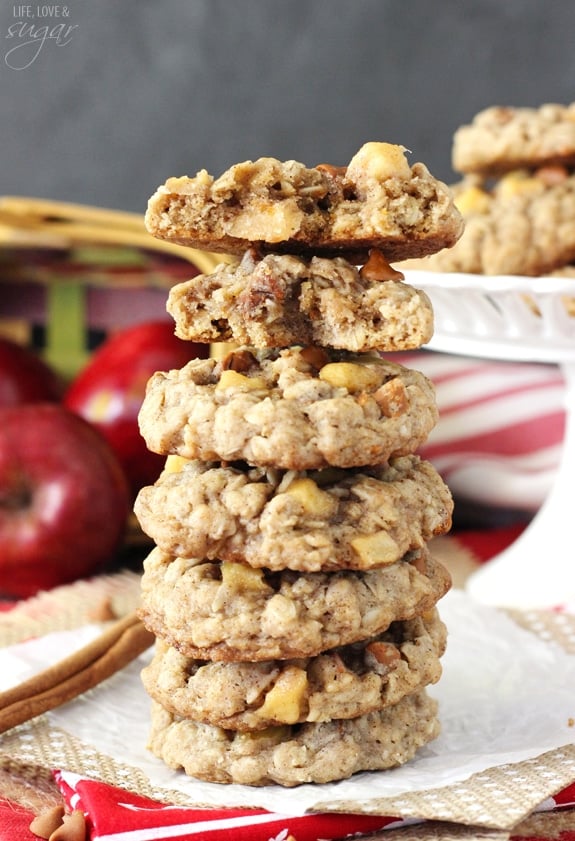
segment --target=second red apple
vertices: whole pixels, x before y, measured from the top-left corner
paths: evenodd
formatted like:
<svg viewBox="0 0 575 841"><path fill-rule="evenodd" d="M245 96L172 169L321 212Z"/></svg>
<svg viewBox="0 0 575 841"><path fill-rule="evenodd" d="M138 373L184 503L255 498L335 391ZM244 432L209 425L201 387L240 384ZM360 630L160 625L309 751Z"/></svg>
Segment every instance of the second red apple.
<svg viewBox="0 0 575 841"><path fill-rule="evenodd" d="M47 364L32 350L4 337L0 337L0 407L17 406L25 403L54 402L59 401L63 390L57 376Z"/></svg>

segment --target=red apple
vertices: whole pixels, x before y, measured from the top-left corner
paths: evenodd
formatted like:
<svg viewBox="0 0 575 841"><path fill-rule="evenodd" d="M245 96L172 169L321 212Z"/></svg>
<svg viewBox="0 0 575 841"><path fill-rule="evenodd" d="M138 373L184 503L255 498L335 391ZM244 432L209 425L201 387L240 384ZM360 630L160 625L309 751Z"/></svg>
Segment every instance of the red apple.
<svg viewBox="0 0 575 841"><path fill-rule="evenodd" d="M172 321L162 320L141 323L113 334L94 352L90 361L73 382L64 397L64 404L98 428L112 446L122 464L131 486L133 499L142 486L153 483L157 479L165 461L163 457L148 451L140 434L137 420L149 378L156 371L183 367L192 358L209 356L209 345L193 343L176 338Z"/></svg>
<svg viewBox="0 0 575 841"><path fill-rule="evenodd" d="M96 573L113 558L124 538L131 503L126 479L117 458L101 434L80 417L58 404L38 403L0 409L0 592L11 597L29 597L38 591Z"/></svg>
<svg viewBox="0 0 575 841"><path fill-rule="evenodd" d="M33 402L58 401L62 394L61 385L55 373L41 358L32 351L6 338L0 337L0 407L4 407Z"/></svg>

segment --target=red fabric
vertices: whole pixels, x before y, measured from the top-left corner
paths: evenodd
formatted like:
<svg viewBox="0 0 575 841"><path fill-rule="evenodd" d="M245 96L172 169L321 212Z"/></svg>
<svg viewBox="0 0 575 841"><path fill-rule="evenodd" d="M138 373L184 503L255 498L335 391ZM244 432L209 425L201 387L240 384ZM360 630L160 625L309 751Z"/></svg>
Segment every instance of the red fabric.
<svg viewBox="0 0 575 841"><path fill-rule="evenodd" d="M56 771L55 777L70 809L83 809L90 831L90 841L105 837L107 841L112 841L122 833L131 832L130 841L174 839L181 841L233 841L266 841L284 839L291 833L299 841L315 841L319 839L341 839L353 834L369 834L391 826L404 825L404 821L386 817L337 814L323 814L299 816L284 816L258 809L200 809L171 806L119 789L110 785L62 771ZM143 831L140 836L135 830Z"/></svg>
<svg viewBox="0 0 575 841"><path fill-rule="evenodd" d="M38 841L38 837L33 834L29 828L31 821L35 818L34 813L17 804L8 801L0 798L0 841Z"/></svg>
<svg viewBox="0 0 575 841"><path fill-rule="evenodd" d="M563 808L575 807L575 782L552 797L556 807Z"/></svg>
<svg viewBox="0 0 575 841"><path fill-rule="evenodd" d="M575 829L570 829L560 832L558 835L554 834L552 838L545 838L539 835L535 836L531 835L527 836L521 835L514 835L510 836L510 841L575 841Z"/></svg>
<svg viewBox="0 0 575 841"><path fill-rule="evenodd" d="M106 784L63 771L55 771L55 777L70 809L79 808L85 812L91 833L89 841L97 841L101 838L111 841L122 832L131 832L129 841L145 841L152 838L158 841L169 838L181 841L195 841L199 838L214 841L281 841L291 834L299 841L315 841L319 838L333 841L357 834L366 834L419 822L399 820L387 817L335 814L323 814L300 816L282 816L259 809L201 809L167 806L156 801L130 793ZM575 782L553 798L549 798L544 805L546 809L575 807ZM570 830L560 836L561 841L575 841ZM547 841L542 838L524 839L516 835L513 841Z"/></svg>
<svg viewBox="0 0 575 841"><path fill-rule="evenodd" d="M457 532L452 532L451 537L455 538L459 543L473 553L478 561L484 562L489 560L510 545L521 533L525 529L525 524L515 524L504 528L488 530L473 530Z"/></svg>
<svg viewBox="0 0 575 841"><path fill-rule="evenodd" d="M168 810L155 801L124 792L101 783L91 791L88 785L83 789L83 795L79 800L71 786L66 786L62 781L59 785L67 790L68 805L89 811L88 820L90 831L90 841L96 841L111 824L115 833L120 827L115 825L117 801L128 805L131 822L129 829L134 830L136 825L132 819L137 814L139 826L153 826L154 820L160 814L174 818L174 823L184 813L194 813L203 817L206 813L199 810L173 809ZM0 799L0 841L38 841L29 828L35 814L19 805ZM218 839L243 839L255 841L259 839L282 838L277 825L267 823L262 825L260 834L255 833L253 823L242 829L230 827L221 832ZM297 830L297 841L308 839L343 837L339 835L318 836L320 818L324 827L323 816L306 819L308 826L312 826L312 834L302 834L302 825L290 827L290 831ZM554 798L559 808L575 807L575 783ZM339 833L350 831L349 816L330 815L332 829ZM553 841L575 841L575 818L573 827L553 836ZM541 836L513 834L510 841L552 841ZM191 836L180 835L175 837L181 841L190 837L196 840L209 838L214 839L219 836L202 833ZM247 810L233 810L222 812L210 812L211 818L217 815L250 814ZM373 818L372 829L362 831L376 831L378 822L380 829L385 819ZM162 835L154 835L155 841L162 841ZM251 815L263 814L257 810L252 810ZM107 813L106 820L102 824L102 814ZM387 827L398 826L397 821ZM140 841L136 836L130 841ZM141 808L146 811L134 811ZM202 829L196 824L196 829Z"/></svg>

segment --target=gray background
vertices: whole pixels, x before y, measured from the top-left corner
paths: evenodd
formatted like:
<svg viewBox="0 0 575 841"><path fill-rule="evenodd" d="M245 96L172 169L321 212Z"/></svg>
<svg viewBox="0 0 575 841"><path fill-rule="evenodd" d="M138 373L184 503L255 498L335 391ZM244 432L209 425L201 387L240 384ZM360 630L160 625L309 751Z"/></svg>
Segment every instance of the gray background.
<svg viewBox="0 0 575 841"><path fill-rule="evenodd" d="M66 45L48 37L33 61L23 67L35 47L13 33L20 18L18 5L0 0L0 193L36 196L142 211L150 193L170 175L193 174L203 166L215 175L237 161L264 155L297 159L311 165L325 161L344 165L365 140L383 140L404 144L440 178L454 180L449 159L452 133L481 109L491 104L536 105L546 101L568 102L575 98L575 4L570 0L202 0L75 0L56 5L68 13L65 23L76 27ZM37 18L26 21L39 27L47 22ZM62 20L47 20L51 27Z"/></svg>

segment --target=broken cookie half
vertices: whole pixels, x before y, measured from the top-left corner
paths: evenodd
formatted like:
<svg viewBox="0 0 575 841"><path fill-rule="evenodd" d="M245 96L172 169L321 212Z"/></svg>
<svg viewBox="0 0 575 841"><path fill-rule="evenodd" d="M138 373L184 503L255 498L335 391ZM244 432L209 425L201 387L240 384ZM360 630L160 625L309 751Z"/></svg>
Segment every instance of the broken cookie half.
<svg viewBox="0 0 575 841"><path fill-rule="evenodd" d="M194 177L171 177L156 191L149 201L145 220L148 231L158 238L192 247L239 255L254 246L262 252L309 254L327 257L341 256L358 264L366 262L370 250L378 249L390 260L401 260L425 255L453 245L462 233L463 223L447 185L434 178L423 163L409 164L403 146L380 142L370 142L363 145L345 168L322 165L310 168L296 161L280 162L271 156L236 164L216 179L203 169Z"/></svg>

